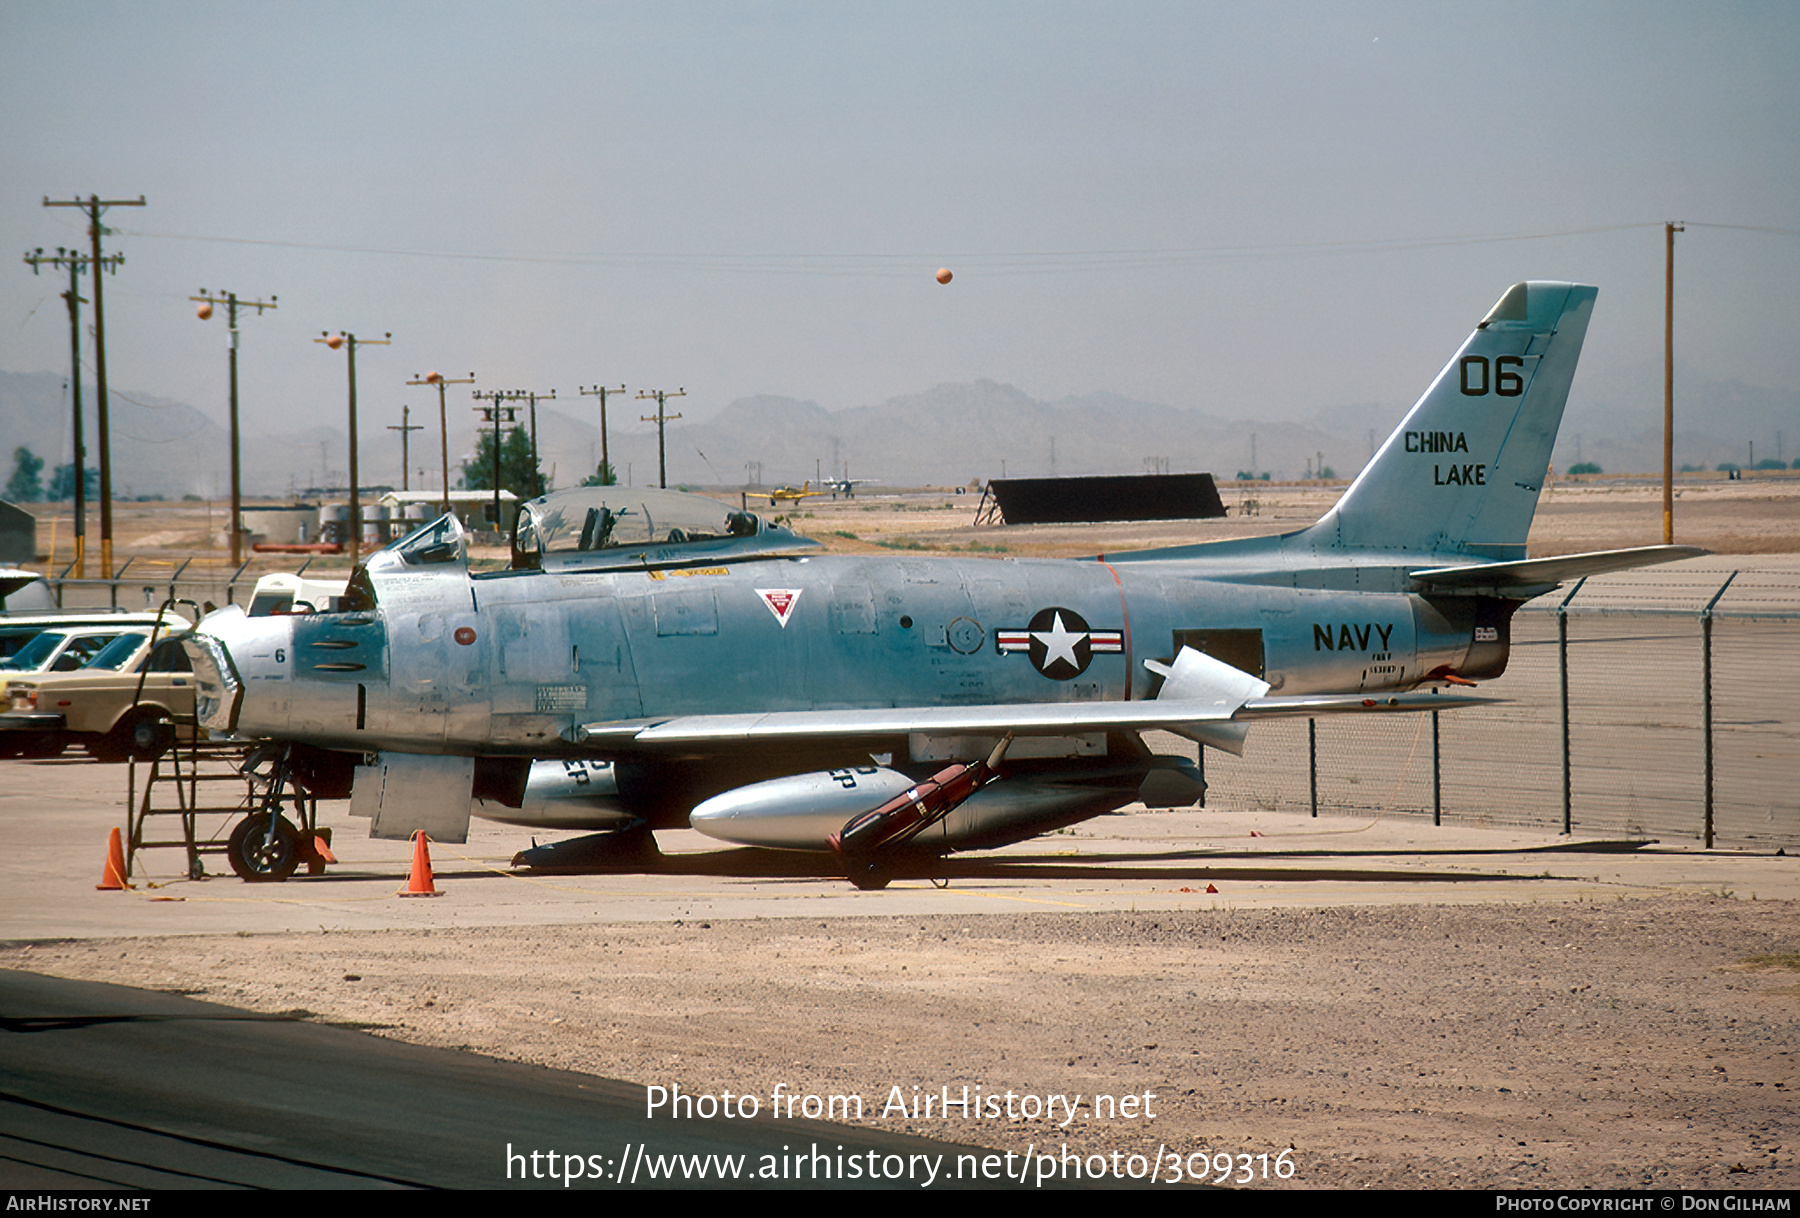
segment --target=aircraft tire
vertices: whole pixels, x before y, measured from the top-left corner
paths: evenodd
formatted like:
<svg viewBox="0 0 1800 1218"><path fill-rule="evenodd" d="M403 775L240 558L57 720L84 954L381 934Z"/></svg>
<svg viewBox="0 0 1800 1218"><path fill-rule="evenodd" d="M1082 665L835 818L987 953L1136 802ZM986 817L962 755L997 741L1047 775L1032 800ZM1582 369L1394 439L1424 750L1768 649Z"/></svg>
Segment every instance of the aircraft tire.
<svg viewBox="0 0 1800 1218"><path fill-rule="evenodd" d="M283 882L293 874L300 860L300 844L298 832L285 817L276 817L274 841L264 845L268 830L268 821L265 813L247 816L233 831L228 841L228 859L233 872L247 882Z"/></svg>

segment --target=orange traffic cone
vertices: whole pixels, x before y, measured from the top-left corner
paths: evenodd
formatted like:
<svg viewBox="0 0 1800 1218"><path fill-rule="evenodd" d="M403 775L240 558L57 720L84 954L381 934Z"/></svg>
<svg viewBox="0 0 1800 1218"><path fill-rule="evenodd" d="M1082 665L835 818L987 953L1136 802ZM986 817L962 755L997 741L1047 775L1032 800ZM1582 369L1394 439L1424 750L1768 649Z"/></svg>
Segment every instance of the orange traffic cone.
<svg viewBox="0 0 1800 1218"><path fill-rule="evenodd" d="M437 896L442 894L435 886L429 858L426 834L421 830L415 832L412 865L408 887L396 894L402 896Z"/></svg>
<svg viewBox="0 0 1800 1218"><path fill-rule="evenodd" d="M132 889L133 885L128 882L123 853L121 833L117 826L111 829L106 861L104 867L102 881L96 886L97 890L107 891Z"/></svg>

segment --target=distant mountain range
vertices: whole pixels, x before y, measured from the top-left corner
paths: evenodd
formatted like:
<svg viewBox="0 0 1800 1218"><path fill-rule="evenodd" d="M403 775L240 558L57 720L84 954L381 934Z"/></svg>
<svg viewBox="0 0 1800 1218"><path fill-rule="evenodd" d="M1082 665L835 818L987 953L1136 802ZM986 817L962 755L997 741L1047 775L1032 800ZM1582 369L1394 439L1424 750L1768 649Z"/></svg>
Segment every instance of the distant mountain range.
<svg viewBox="0 0 1800 1218"><path fill-rule="evenodd" d="M1405 404L1354 404L1318 413L1308 422L1230 419L1105 393L1042 402L1009 385L985 380L947 385L873 405L830 410L814 402L770 395L739 399L709 416L668 425L667 460L670 485L771 486L843 475L892 486L951 485L997 477L1102 475L1153 471L1208 472L1227 480L1240 470L1269 471L1277 481L1315 475L1320 460L1339 477L1352 477L1404 413ZM115 495L222 498L229 494L228 436L223 425L191 406L134 391L115 392L112 422ZM1677 460L1710 468L1723 460L1744 463L1753 440L1759 457L1800 457L1800 392L1679 378ZM1556 449L1558 467L1589 460L1614 473L1660 470L1662 394L1659 369L1639 374L1579 379ZM246 496L276 500L313 485L344 485L347 456L344 430L323 424L297 432L246 434L242 459ZM70 439L61 375L0 373L0 483L11 473L13 449L27 446L51 468L69 460ZM540 403L538 414L541 461L558 486L572 485L595 468L600 450L597 407L582 417ZM657 439L632 408L609 407L612 457L622 479L649 486L657 480ZM364 485L400 484L400 443L383 419L365 422L358 461ZM424 411L411 445L412 487L437 488L440 458L433 411ZM475 442L466 431L451 438L451 480ZM91 386L88 407L90 464L98 460Z"/></svg>

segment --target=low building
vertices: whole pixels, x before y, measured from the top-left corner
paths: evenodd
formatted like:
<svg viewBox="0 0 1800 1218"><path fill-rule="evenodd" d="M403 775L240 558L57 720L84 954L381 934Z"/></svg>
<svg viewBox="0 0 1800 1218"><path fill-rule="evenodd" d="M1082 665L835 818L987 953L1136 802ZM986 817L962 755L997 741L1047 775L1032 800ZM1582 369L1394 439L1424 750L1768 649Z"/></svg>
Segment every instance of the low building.
<svg viewBox="0 0 1800 1218"><path fill-rule="evenodd" d="M390 491L382 495L378 502L392 509L394 517L421 524L440 515L447 496L443 491ZM472 531L493 531L495 526L491 519L494 496L493 490L453 490L447 493L449 504L464 526ZM510 536L517 510L518 498L511 492L502 490L500 494L501 531Z"/></svg>
<svg viewBox="0 0 1800 1218"><path fill-rule="evenodd" d="M36 519L32 514L9 502L0 501L0 565L31 564L36 560Z"/></svg>

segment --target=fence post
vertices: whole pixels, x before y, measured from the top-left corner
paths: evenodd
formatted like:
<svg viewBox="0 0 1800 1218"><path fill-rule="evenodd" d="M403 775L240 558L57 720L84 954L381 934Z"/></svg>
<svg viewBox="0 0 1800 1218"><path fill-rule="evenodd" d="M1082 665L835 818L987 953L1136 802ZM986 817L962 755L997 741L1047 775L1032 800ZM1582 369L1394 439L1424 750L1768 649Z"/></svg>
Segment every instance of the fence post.
<svg viewBox="0 0 1800 1218"><path fill-rule="evenodd" d="M1316 752L1316 719L1308 718L1309 785L1310 791L1311 816L1316 818L1318 814L1318 794Z"/></svg>
<svg viewBox="0 0 1800 1218"><path fill-rule="evenodd" d="M1440 754L1439 719L1440 712L1433 710L1431 714L1432 738L1432 775L1433 797L1433 826L1441 826L1441 787Z"/></svg>
<svg viewBox="0 0 1800 1218"><path fill-rule="evenodd" d="M254 559L254 553L251 558L247 558L226 581L226 601L227 605L235 604L235 590L246 569Z"/></svg>
<svg viewBox="0 0 1800 1218"><path fill-rule="evenodd" d="M1733 571L1704 608L1701 615L1703 657L1702 688L1704 772L1704 807L1703 840L1704 848L1712 849L1714 841L1714 782L1715 778L1713 732L1712 629L1714 608L1736 577L1738 571Z"/></svg>
<svg viewBox="0 0 1800 1218"><path fill-rule="evenodd" d="M1587 581L1583 576L1557 606L1559 686L1560 690L1563 817L1561 833L1565 835L1572 835L1572 782L1568 655L1567 607Z"/></svg>

